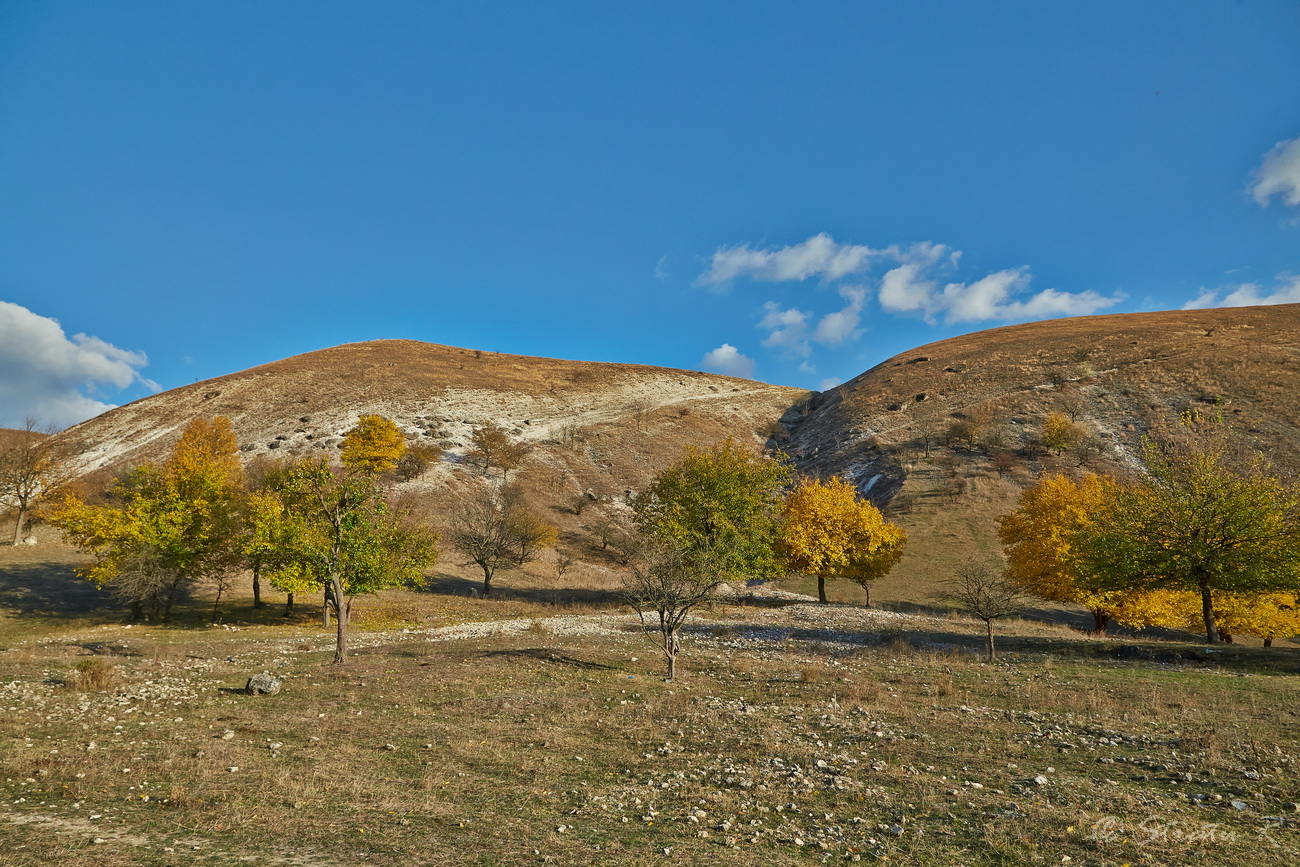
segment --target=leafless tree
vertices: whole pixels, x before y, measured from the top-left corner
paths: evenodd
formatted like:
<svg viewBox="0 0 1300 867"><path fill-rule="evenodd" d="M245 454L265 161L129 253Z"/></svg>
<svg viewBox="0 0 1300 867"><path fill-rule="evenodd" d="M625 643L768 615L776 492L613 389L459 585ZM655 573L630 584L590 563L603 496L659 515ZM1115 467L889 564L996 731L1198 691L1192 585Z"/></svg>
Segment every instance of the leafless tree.
<svg viewBox="0 0 1300 867"><path fill-rule="evenodd" d="M41 425L34 417L27 417L21 429L11 432L0 450L0 504L16 511L13 545L21 544L24 524L31 511L40 501L50 498L73 478L74 474L68 456L61 442L52 436L58 428Z"/></svg>
<svg viewBox="0 0 1300 867"><path fill-rule="evenodd" d="M519 568L535 559L541 551L555 542L557 530L544 522L528 509L521 490L516 485L507 485L497 490L487 489L463 499L455 510L450 535L451 542L482 570L484 577L483 594L490 594L492 580L497 570L503 568Z"/></svg>
<svg viewBox="0 0 1300 867"><path fill-rule="evenodd" d="M993 620L1018 615L1024 608L1028 600L1021 590L1000 571L987 564L972 560L959 565L953 578L938 595L941 600L955 603L975 617L986 623L986 651L989 662L995 659Z"/></svg>
<svg viewBox="0 0 1300 867"><path fill-rule="evenodd" d="M675 677L676 659L679 649L679 632L691 610L705 601L722 582L711 557L701 556L699 552L666 543L649 543L643 549L642 556L633 562L624 580L623 599L637 614L646 635L651 636L665 658L669 681Z"/></svg>

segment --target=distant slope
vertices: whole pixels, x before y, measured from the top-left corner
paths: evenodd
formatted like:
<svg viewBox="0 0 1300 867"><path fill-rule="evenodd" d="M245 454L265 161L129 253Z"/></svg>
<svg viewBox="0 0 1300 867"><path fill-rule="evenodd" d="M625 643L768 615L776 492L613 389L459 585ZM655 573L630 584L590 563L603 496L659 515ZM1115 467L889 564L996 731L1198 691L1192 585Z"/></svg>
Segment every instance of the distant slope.
<svg viewBox="0 0 1300 867"><path fill-rule="evenodd" d="M763 443L779 419L808 395L802 390L701 373L646 366L568 361L480 352L407 340L383 340L324 349L161 393L113 410L63 432L88 471L162 459L193 417L230 417L246 456L319 454L338 447L342 435L364 413L379 413L395 420L412 439L441 443L449 452L440 472L450 474L466 451L473 428L491 421L537 446L533 464L549 465L565 477L552 487L609 493L643 485L652 474L678 457L687 444L706 444L729 435L756 445Z"/></svg>
<svg viewBox="0 0 1300 867"><path fill-rule="evenodd" d="M399 487L436 498L475 482L480 472L463 461L473 428L490 420L536 447L518 476L561 529L562 554L613 574L613 562L591 546L581 527L602 516L626 516L626 492L640 490L689 445L704 446L729 436L755 446L776 444L790 453L803 473L845 476L907 529L911 538L904 561L873 591L875 599L919 602L964 559L998 557L995 518L1014 507L1020 491L1045 472L1131 469L1141 437L1193 406L1224 414L1238 435L1286 469L1300 469L1300 304L1270 307L1118 315L1049 321L1000 328L941 341L901 354L824 394L695 372L645 366L577 362L486 353L403 340L378 341L325 349L162 393L106 413L61 433L88 472L163 458L192 417L230 417L247 457L328 454L361 413L379 413L395 419L413 441L437 442L447 450L445 459L422 479ZM1038 446L1043 419L1052 411L1066 412L1089 431L1098 449L1085 455L1056 457ZM977 430L973 441L945 439L957 421Z"/></svg>
<svg viewBox="0 0 1300 867"><path fill-rule="evenodd" d="M1068 413L1093 434L1101 450L1087 457L1087 467L1101 471L1133 466L1139 441L1150 429L1174 423L1181 411L1195 407L1224 414L1237 434L1284 469L1300 470L1300 304L1263 307L1129 314L1045 321L988 330L926 345L888 360L818 398L814 410L798 424L787 446L803 468L825 474L843 473L880 504L887 506L900 492L916 504L898 518L912 533L909 555L881 586L882 598L917 598L917 589L946 574L963 558L995 556L994 518L1013 507L1020 490L1042 472L1077 469L1079 458L1043 455L1034 445L1044 418L1053 410ZM955 421L971 421L994 446L943 445L944 434ZM1001 478L991 461L997 452L1006 452L1015 463ZM942 490L956 474L967 489L954 500ZM925 457L925 439L935 442Z"/></svg>

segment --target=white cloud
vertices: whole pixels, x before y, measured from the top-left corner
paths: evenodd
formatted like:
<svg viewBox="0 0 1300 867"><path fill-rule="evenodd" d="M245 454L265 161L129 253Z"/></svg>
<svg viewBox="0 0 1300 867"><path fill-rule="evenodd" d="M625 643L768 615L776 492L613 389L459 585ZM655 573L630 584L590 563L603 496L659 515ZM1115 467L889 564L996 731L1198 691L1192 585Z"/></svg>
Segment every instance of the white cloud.
<svg viewBox="0 0 1300 867"><path fill-rule="evenodd" d="M825 232L809 238L802 243L773 250L756 249L746 245L719 248L712 256L709 269L696 280L697 284L720 285L742 276L765 282L800 281L819 276L827 280L834 280L866 270L874 257L899 255L896 248L875 249L862 245L838 244Z"/></svg>
<svg viewBox="0 0 1300 867"><path fill-rule="evenodd" d="M1279 142L1267 153L1253 175L1252 193L1257 203L1265 207L1274 195L1279 195L1286 206L1300 206L1300 138Z"/></svg>
<svg viewBox="0 0 1300 867"><path fill-rule="evenodd" d="M825 315L820 321L813 335L815 341L824 345L838 345L850 340L854 340L861 334L860 323L861 313L866 297L866 290L858 286L847 286L840 289L840 295L848 301L847 305L840 310Z"/></svg>
<svg viewBox="0 0 1300 867"><path fill-rule="evenodd" d="M787 355L798 356L807 356L812 352L808 341L807 326L809 314L795 309L782 310L775 302L767 302L763 308L765 314L758 326L770 332L762 342L765 347L782 349Z"/></svg>
<svg viewBox="0 0 1300 867"><path fill-rule="evenodd" d="M1203 290L1201 295L1185 303L1181 309L1185 310L1224 307L1237 307L1295 303L1300 303L1300 275L1283 274L1279 278L1278 284L1269 294L1261 294L1261 285L1254 283L1244 283L1212 290ZM1227 293L1219 301L1220 292Z"/></svg>
<svg viewBox="0 0 1300 867"><path fill-rule="evenodd" d="M659 258L656 264L654 271L654 277L661 282L670 279L671 275L667 269L667 263L668 257L666 253Z"/></svg>
<svg viewBox="0 0 1300 867"><path fill-rule="evenodd" d="M702 360L702 366L707 370L729 376L749 379L753 378L755 367L754 360L742 354L732 345L725 343L705 354Z"/></svg>
<svg viewBox="0 0 1300 867"><path fill-rule="evenodd" d="M144 353L123 350L96 337L78 333L68 338L57 320L36 314L17 304L0 300L0 425L14 426L28 416L62 427L93 417L115 406L85 394L100 386L126 388L138 379L137 369L148 364Z"/></svg>
<svg viewBox="0 0 1300 867"><path fill-rule="evenodd" d="M835 387L842 383L842 380L836 377L832 377L821 380L818 386L818 390L823 392Z"/></svg>
<svg viewBox="0 0 1300 867"><path fill-rule="evenodd" d="M1121 293L1107 298L1091 290L1078 293L1069 293L1054 289L1043 290L1024 299L1013 297L1028 292L1032 278L1027 268L1008 269L992 273L972 283L950 282L940 289L937 281L929 277L927 265L920 263L908 263L893 269L884 276L879 295L881 306L888 312L920 315L933 325L941 316L947 324L1000 320L1038 319L1051 317L1088 315L1124 300Z"/></svg>

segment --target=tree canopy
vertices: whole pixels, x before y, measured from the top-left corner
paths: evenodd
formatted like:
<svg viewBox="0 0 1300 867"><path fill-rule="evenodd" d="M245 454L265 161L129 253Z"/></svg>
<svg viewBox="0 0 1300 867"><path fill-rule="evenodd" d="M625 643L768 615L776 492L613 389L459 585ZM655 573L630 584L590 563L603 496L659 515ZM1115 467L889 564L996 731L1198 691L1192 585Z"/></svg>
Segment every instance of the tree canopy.
<svg viewBox="0 0 1300 867"><path fill-rule="evenodd" d="M774 548L779 535L781 495L792 474L785 460L768 457L743 449L729 438L705 451L690 449L683 460L660 473L646 491L636 497L633 504L637 526L646 536L678 545L690 555L709 558L727 577L773 578L782 573L781 564Z"/></svg>
<svg viewBox="0 0 1300 867"><path fill-rule="evenodd" d="M1219 641L1213 601L1216 593L1286 592L1300 589L1300 497L1295 488L1276 477L1259 456L1242 461L1235 458L1223 442L1190 437L1149 441L1143 451L1148 477L1117 489L1112 504L1076 536L1082 571L1098 590L1133 589L1188 591L1200 594L1206 637L1211 643Z"/></svg>
<svg viewBox="0 0 1300 867"><path fill-rule="evenodd" d="M839 576L860 584L866 592L869 606L871 582L888 573L901 557L906 535L900 527L886 521L875 506L860 499L854 487L839 477L833 477L827 481L803 480L785 500L779 547L786 564L791 570L817 576L820 602L826 602L825 579L829 576Z"/></svg>
<svg viewBox="0 0 1300 867"><path fill-rule="evenodd" d="M239 569L241 467L237 457L236 440L228 418L193 419L163 466L140 466L119 479L112 492L113 504L89 505L70 495L50 519L76 546L94 555L94 562L80 573L100 586L108 586L133 605L133 616L139 620L147 603L150 615L168 619L173 601L184 586L199 579L215 580L220 588L226 576Z"/></svg>
<svg viewBox="0 0 1300 867"><path fill-rule="evenodd" d="M395 423L381 415L365 414L360 416L358 423L345 434L341 449L341 459L345 467L354 470L376 473L394 468L407 450L405 437Z"/></svg>

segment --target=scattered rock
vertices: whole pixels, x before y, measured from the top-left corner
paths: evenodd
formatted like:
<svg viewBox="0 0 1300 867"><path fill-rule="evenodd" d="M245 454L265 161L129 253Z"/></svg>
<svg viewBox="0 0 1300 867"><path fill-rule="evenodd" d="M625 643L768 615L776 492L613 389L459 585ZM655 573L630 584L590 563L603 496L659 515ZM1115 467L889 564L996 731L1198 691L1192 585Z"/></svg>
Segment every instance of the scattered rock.
<svg viewBox="0 0 1300 867"><path fill-rule="evenodd" d="M282 686L282 680L276 678L264 671L249 678L246 685L246 692L250 695L274 695L280 693Z"/></svg>

